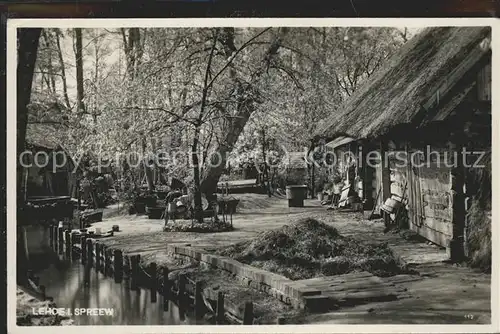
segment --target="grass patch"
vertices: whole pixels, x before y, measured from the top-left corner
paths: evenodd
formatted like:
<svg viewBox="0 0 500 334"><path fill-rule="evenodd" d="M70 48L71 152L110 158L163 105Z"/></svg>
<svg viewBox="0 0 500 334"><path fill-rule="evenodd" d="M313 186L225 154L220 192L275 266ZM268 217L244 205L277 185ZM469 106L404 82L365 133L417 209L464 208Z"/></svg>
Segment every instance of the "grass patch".
<svg viewBox="0 0 500 334"><path fill-rule="evenodd" d="M358 241L352 238L340 235L336 229L314 219L306 218L274 230L263 232L252 240L243 242L218 250L218 254L231 257L241 262L280 274L293 280L310 278L323 275L327 276L347 273L353 271L367 271L379 276L391 276L407 271L405 266L385 243L370 243Z"/></svg>

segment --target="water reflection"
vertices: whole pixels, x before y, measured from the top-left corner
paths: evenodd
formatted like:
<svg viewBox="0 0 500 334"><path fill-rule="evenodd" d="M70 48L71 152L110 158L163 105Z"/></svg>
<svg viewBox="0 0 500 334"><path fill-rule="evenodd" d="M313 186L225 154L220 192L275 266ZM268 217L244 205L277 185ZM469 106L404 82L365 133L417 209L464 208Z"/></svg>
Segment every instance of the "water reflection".
<svg viewBox="0 0 500 334"><path fill-rule="evenodd" d="M164 311L162 297L158 294L156 303L151 303L149 290L130 291L125 280L123 284L116 284L112 278L107 278L93 269L89 271L77 261L69 263L57 263L37 274L40 278L40 284L45 285L47 295L53 298L59 308L69 308L73 310L80 308L108 308L113 309L113 315L102 315L98 316L84 315L73 315L72 318L76 325L186 325L200 323L180 314L177 306L170 301L168 311ZM90 281L88 286L84 284L84 275L89 275Z"/></svg>

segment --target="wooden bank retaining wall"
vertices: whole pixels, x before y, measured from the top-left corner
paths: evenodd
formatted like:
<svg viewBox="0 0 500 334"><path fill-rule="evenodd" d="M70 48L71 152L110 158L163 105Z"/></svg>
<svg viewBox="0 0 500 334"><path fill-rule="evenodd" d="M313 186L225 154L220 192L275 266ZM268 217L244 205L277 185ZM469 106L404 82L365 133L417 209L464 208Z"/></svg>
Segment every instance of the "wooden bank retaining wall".
<svg viewBox="0 0 500 334"><path fill-rule="evenodd" d="M103 243L87 234L76 234L55 225L50 227L50 244L56 252L70 261L80 261L85 267L84 284L90 284L90 273L92 269L114 279L116 283L126 284L129 289L136 290L142 287L150 290L152 304L157 302L157 295L161 295L164 310L168 311L169 301L173 301L180 308L181 320L187 310L192 311L197 319L207 315L217 324L233 323L237 324L250 325L254 323L253 301L245 301L243 310L224 298L224 292L203 288L202 281L194 281L184 274L179 274L177 279L169 279L170 269L165 266L159 267L154 261L145 268L140 262L140 255L131 255L123 254L122 250L108 247ZM283 319L279 318L276 323L283 324ZM178 255L182 255L179 250Z"/></svg>

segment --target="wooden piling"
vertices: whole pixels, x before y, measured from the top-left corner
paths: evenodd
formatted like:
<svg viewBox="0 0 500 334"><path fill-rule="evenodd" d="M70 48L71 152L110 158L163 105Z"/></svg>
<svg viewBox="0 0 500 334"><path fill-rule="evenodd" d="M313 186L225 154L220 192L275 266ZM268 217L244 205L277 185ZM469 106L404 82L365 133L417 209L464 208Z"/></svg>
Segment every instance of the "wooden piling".
<svg viewBox="0 0 500 334"><path fill-rule="evenodd" d="M130 259L128 255L123 255L124 265L123 269L124 277L125 279L129 280L130 278L131 271L130 268ZM128 287L128 284L127 285Z"/></svg>
<svg viewBox="0 0 500 334"><path fill-rule="evenodd" d="M138 288L138 281L137 283L138 277L138 268L139 260L137 255L135 255L130 257L131 263L131 269L130 286L131 290L137 290Z"/></svg>
<svg viewBox="0 0 500 334"><path fill-rule="evenodd" d="M67 258L69 259L71 255L71 233L69 229L68 228L65 232L65 249Z"/></svg>
<svg viewBox="0 0 500 334"><path fill-rule="evenodd" d="M55 223L52 228L53 239L53 243L52 245L54 250L56 250L58 245L58 227Z"/></svg>
<svg viewBox="0 0 500 334"><path fill-rule="evenodd" d="M245 305L243 319L243 325L252 325L254 316L253 315L253 302L249 301L245 303Z"/></svg>
<svg viewBox="0 0 500 334"><path fill-rule="evenodd" d="M58 227L58 253L61 254L62 254L63 248L63 236L64 230L63 232L63 227Z"/></svg>
<svg viewBox="0 0 500 334"><path fill-rule="evenodd" d="M200 281L196 281L195 284L194 299L194 303L195 317L199 319L201 318L204 305L202 294L202 282Z"/></svg>
<svg viewBox="0 0 500 334"><path fill-rule="evenodd" d="M149 274L151 275L150 280L150 286L151 302L154 303L157 301L157 264L154 262L152 262L149 267Z"/></svg>
<svg viewBox="0 0 500 334"><path fill-rule="evenodd" d="M87 246L86 239L87 239L85 235L81 235L81 241L80 239L81 245L81 263L84 264L86 263L87 252L86 247Z"/></svg>
<svg viewBox="0 0 500 334"><path fill-rule="evenodd" d="M86 240L86 246L87 254L86 263L88 264L89 268L92 268L93 264L93 240L89 238L89 239Z"/></svg>
<svg viewBox="0 0 500 334"><path fill-rule="evenodd" d="M98 272L100 271L101 263L101 244L97 242L95 242L95 271Z"/></svg>
<svg viewBox="0 0 500 334"><path fill-rule="evenodd" d="M178 297L179 307L184 307L185 296L186 292L186 285L187 279L185 274L180 274L178 284L179 284L178 289Z"/></svg>
<svg viewBox="0 0 500 334"><path fill-rule="evenodd" d="M54 247L54 232L53 225L52 223L49 227L49 245L52 247Z"/></svg>
<svg viewBox="0 0 500 334"><path fill-rule="evenodd" d="M59 243L63 243L63 239L64 231L62 226L58 226L58 237Z"/></svg>
<svg viewBox="0 0 500 334"><path fill-rule="evenodd" d="M180 274L178 284L179 284L178 289L178 299L179 319L183 322L185 318L186 300L186 283L187 279L185 275L186 274Z"/></svg>
<svg viewBox="0 0 500 334"><path fill-rule="evenodd" d="M90 284L90 280L91 262L87 261L86 260L86 264L84 266L84 282L85 286L89 286Z"/></svg>
<svg viewBox="0 0 500 334"><path fill-rule="evenodd" d="M216 311L216 322L217 324L221 324L223 323L225 318L224 313L225 313L224 308L224 295L222 291L219 291L218 293Z"/></svg>
<svg viewBox="0 0 500 334"><path fill-rule="evenodd" d="M116 283L121 283L123 276L123 260L122 251L117 249L115 249L113 253L114 259L113 265L114 273L114 279Z"/></svg>
<svg viewBox="0 0 500 334"><path fill-rule="evenodd" d="M168 279L169 271L167 266L163 267L163 307L164 311L168 311L169 309L169 302L171 290L170 280Z"/></svg>
<svg viewBox="0 0 500 334"><path fill-rule="evenodd" d="M71 249L71 255L72 259L76 259L76 252L74 250L74 246L76 243L76 235L75 233L71 233L71 239L70 237L71 241L70 243Z"/></svg>
<svg viewBox="0 0 500 334"><path fill-rule="evenodd" d="M110 268L110 264L109 251L107 246L103 245L102 246L102 251L104 264L103 273L105 276L109 276Z"/></svg>

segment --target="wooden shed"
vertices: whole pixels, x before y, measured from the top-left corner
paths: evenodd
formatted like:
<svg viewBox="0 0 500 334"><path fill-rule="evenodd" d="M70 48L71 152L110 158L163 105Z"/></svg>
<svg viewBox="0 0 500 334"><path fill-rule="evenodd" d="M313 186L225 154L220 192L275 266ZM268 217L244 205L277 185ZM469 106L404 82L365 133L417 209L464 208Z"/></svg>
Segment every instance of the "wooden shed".
<svg viewBox="0 0 500 334"><path fill-rule="evenodd" d="M351 138L362 151L359 163L364 172L365 197L373 199L379 189L381 194L377 207L393 194L400 194L406 198L410 228L431 241L448 249L452 258L462 258L466 236L467 197L475 195L467 191L467 172L460 154L463 150L491 152L491 27L439 27L426 29L413 38L358 90L334 113L326 120L316 134L316 138L330 142L347 137ZM367 161L369 153L375 161L377 156L382 159L373 169Z"/></svg>
<svg viewBox="0 0 500 334"><path fill-rule="evenodd" d="M76 166L75 162L71 156L64 148L55 136L57 130L54 126L46 124L28 124L26 136L26 150L21 158L24 166L23 171L23 188L27 198L35 197L54 196L69 196L76 197L77 189L77 177L81 174L81 170Z"/></svg>

